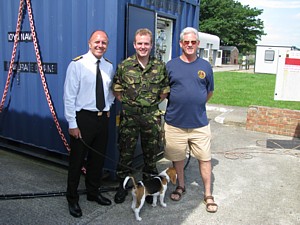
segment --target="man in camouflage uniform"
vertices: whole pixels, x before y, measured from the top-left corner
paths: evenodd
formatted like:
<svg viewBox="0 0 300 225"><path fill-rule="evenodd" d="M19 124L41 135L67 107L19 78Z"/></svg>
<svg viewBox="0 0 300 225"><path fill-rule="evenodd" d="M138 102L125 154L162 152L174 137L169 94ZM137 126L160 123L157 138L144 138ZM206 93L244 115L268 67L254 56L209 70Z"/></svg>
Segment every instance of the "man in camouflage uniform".
<svg viewBox="0 0 300 225"><path fill-rule="evenodd" d="M155 162L156 154L160 147L161 114L158 108L158 104L167 97L170 90L169 86L169 82L164 63L150 56L152 45L152 31L143 28L136 31L133 45L137 53L129 57L119 64L113 82L113 90L116 97L122 104L122 108L119 135L119 147L120 155L119 164L117 170L117 175L120 180L120 186L116 194L114 199L116 203L120 203L124 202L128 191L123 189L123 180L131 171L127 167L121 166L124 165L131 167L139 135L140 135L144 162L144 175L157 174L156 161Z"/></svg>

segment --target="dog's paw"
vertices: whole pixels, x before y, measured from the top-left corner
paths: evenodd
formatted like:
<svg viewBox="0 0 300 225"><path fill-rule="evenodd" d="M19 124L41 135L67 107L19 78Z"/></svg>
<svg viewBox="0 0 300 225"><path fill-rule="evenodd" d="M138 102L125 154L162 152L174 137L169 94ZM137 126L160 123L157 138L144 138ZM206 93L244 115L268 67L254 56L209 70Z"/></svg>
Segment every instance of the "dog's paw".
<svg viewBox="0 0 300 225"><path fill-rule="evenodd" d="M137 221L141 221L142 219L139 215L139 210L137 209L133 210L135 211L135 217Z"/></svg>
<svg viewBox="0 0 300 225"><path fill-rule="evenodd" d="M165 203L161 203L162 207L167 207L167 204Z"/></svg>
<svg viewBox="0 0 300 225"><path fill-rule="evenodd" d="M152 207L156 207L157 206L156 202L155 205L153 202Z"/></svg>

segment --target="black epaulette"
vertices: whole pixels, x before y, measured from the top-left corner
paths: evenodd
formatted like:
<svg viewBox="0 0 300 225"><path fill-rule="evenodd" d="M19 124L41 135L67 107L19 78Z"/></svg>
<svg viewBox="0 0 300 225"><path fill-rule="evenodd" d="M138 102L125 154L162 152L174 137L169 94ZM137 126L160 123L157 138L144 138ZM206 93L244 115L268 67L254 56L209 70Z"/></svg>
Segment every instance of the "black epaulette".
<svg viewBox="0 0 300 225"><path fill-rule="evenodd" d="M77 56L79 57L75 57L72 61L77 61L81 59L82 58L84 57L82 56Z"/></svg>
<svg viewBox="0 0 300 225"><path fill-rule="evenodd" d="M112 62L106 58L104 56L104 59L108 62L112 64Z"/></svg>

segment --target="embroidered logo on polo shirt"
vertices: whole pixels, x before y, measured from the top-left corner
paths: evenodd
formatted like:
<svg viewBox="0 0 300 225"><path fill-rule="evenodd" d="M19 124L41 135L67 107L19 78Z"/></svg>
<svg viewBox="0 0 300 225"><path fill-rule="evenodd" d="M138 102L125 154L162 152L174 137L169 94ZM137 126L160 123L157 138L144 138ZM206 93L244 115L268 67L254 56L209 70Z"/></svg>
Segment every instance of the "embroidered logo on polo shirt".
<svg viewBox="0 0 300 225"><path fill-rule="evenodd" d="M200 79L204 79L206 77L206 73L204 71L200 70L198 72L198 76Z"/></svg>

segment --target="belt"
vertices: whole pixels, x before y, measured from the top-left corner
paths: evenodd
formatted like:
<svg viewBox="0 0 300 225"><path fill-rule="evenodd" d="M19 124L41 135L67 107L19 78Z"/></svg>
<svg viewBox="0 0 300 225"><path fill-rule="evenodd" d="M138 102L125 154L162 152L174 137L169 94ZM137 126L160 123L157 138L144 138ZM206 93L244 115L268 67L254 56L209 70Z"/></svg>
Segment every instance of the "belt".
<svg viewBox="0 0 300 225"><path fill-rule="evenodd" d="M122 106L124 110L129 112L136 113L150 113L155 111L158 110L158 105L151 106L145 107L131 106L127 104L123 104Z"/></svg>
<svg viewBox="0 0 300 225"><path fill-rule="evenodd" d="M81 109L83 110L81 110L77 113L82 113L89 114L94 116L98 116L107 115L108 111L92 111Z"/></svg>

